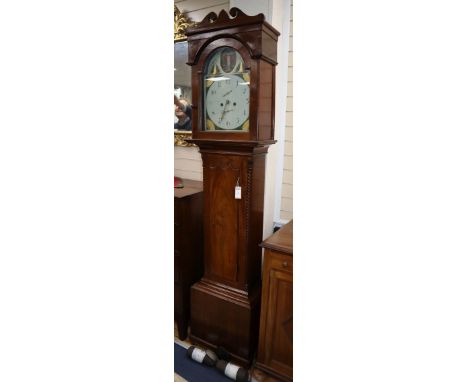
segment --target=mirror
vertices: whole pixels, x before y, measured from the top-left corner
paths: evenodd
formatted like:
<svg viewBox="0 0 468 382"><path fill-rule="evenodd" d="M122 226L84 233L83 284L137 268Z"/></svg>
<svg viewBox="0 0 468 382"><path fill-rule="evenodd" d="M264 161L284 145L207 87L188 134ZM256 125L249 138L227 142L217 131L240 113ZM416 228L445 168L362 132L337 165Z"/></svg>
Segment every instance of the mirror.
<svg viewBox="0 0 468 382"><path fill-rule="evenodd" d="M180 12L178 8L174 4L174 94L180 99L185 100L190 104L192 100L191 77L191 67L186 64L188 60L188 44L186 40L185 32L188 27L195 25L195 24L187 19L185 15ZM186 142L184 139L191 138L192 134L191 131L184 131L177 128L180 125L177 125L178 118L174 114L174 144L178 146L195 146Z"/></svg>

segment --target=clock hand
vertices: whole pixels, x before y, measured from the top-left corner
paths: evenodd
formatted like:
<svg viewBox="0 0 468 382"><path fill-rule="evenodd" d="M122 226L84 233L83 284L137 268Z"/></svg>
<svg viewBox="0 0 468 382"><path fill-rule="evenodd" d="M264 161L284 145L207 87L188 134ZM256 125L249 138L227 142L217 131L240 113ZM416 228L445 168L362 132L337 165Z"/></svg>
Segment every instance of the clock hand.
<svg viewBox="0 0 468 382"><path fill-rule="evenodd" d="M221 122L222 121L226 112L226 108L229 103L229 100L226 100L226 102L220 118Z"/></svg>
<svg viewBox="0 0 468 382"><path fill-rule="evenodd" d="M223 95L223 98L230 94L232 92L232 88L231 90L227 92L227 93Z"/></svg>

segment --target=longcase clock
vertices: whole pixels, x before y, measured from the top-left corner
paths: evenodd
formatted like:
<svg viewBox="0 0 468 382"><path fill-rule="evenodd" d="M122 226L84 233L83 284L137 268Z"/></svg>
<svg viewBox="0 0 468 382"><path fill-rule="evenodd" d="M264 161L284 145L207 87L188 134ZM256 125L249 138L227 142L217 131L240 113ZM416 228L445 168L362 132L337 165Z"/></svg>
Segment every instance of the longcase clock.
<svg viewBox="0 0 468 382"><path fill-rule="evenodd" d="M224 347L232 356L234 361L246 365L251 363L258 339L260 301L261 249L258 245L262 242L265 177L265 160L269 145L274 143L275 74L278 31L265 21L264 15L248 16L235 7L228 12L210 13L196 26L186 31L189 53L188 64L192 66L192 137L190 141L199 147L203 163L204 203L204 277L191 287L191 341L211 348Z"/></svg>

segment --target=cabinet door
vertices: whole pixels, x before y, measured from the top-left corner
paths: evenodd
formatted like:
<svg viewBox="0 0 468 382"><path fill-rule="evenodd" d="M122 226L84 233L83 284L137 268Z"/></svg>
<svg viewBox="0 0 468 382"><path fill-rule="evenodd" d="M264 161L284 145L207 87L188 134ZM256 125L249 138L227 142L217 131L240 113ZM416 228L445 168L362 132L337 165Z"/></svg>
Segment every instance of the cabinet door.
<svg viewBox="0 0 468 382"><path fill-rule="evenodd" d="M293 357L293 287L292 258L288 256L278 256L270 255L267 250L265 261L264 288L265 286L264 295L266 299L262 312L262 336L260 348L260 362L275 370L279 374L292 377Z"/></svg>

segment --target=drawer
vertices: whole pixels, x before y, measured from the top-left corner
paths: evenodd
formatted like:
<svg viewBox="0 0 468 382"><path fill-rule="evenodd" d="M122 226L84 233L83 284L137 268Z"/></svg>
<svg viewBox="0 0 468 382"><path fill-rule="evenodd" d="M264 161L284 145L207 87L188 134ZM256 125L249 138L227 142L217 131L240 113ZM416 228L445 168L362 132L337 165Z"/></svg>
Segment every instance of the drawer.
<svg viewBox="0 0 468 382"><path fill-rule="evenodd" d="M265 260L269 262L269 266L276 269L291 272L293 272L293 257L277 252L273 250L265 250Z"/></svg>

